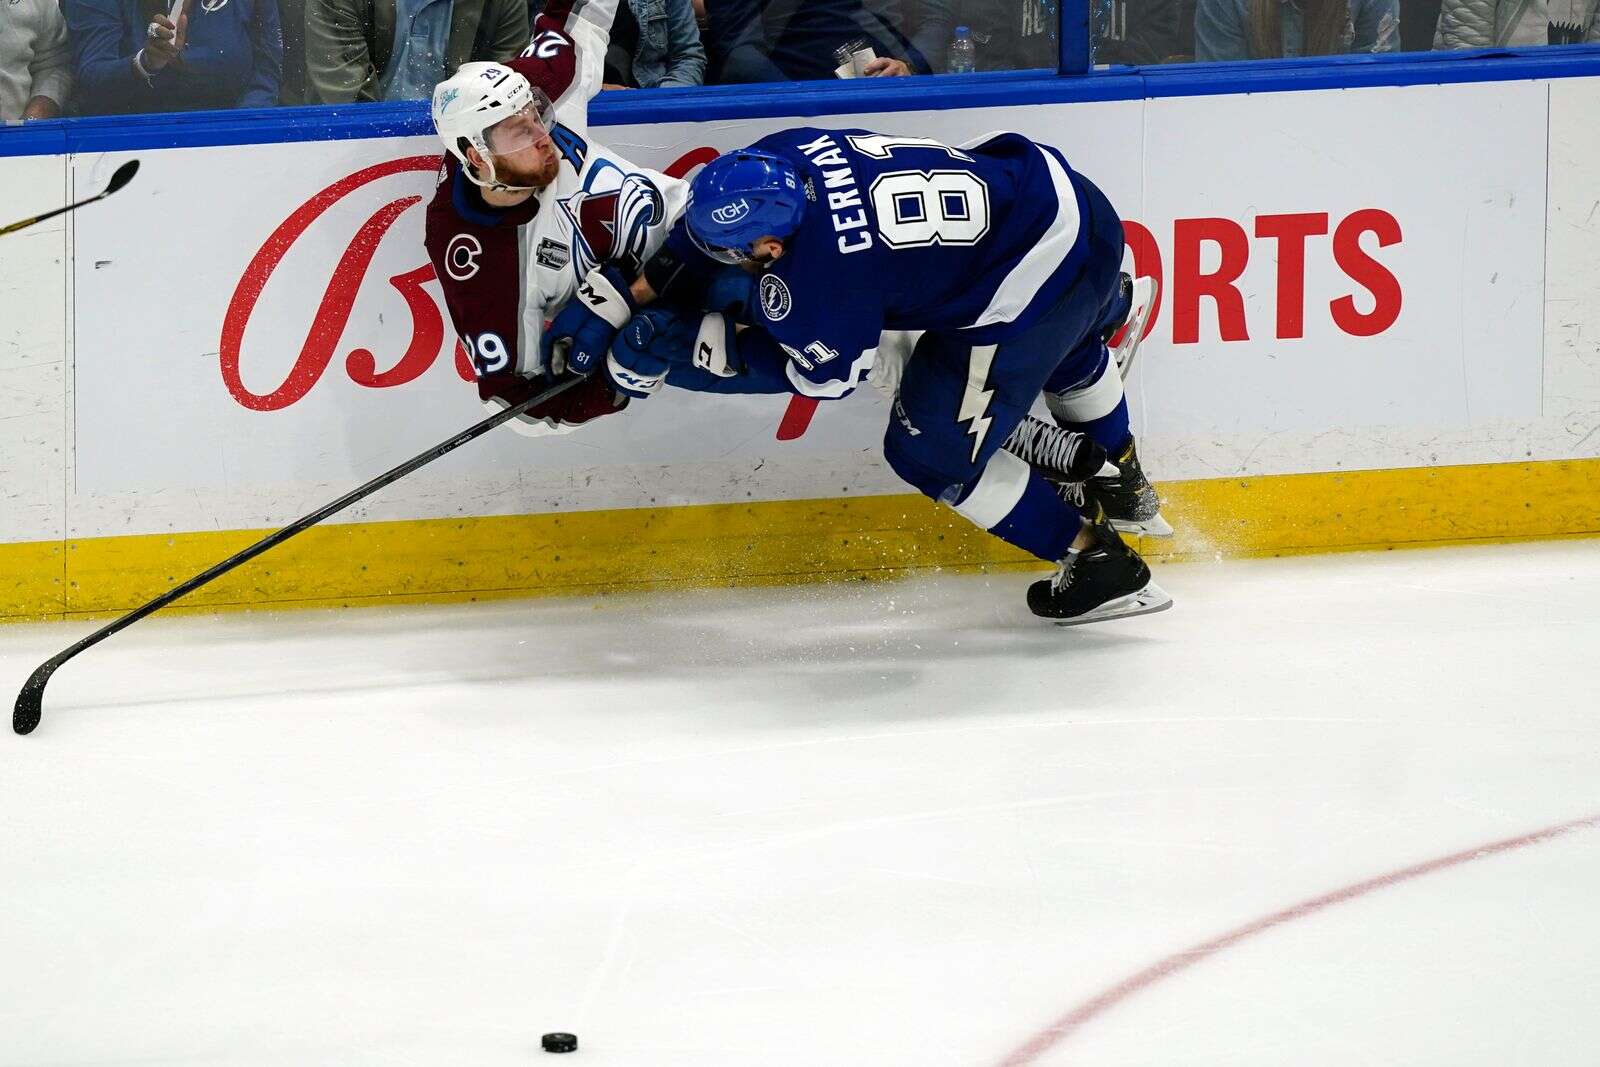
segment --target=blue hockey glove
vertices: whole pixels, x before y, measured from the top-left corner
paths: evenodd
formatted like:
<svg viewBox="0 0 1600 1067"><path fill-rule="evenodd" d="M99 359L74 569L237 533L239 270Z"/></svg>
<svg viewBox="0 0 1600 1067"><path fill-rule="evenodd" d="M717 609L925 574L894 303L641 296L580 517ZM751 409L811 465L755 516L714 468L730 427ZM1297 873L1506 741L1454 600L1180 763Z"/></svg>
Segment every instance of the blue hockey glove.
<svg viewBox="0 0 1600 1067"><path fill-rule="evenodd" d="M544 367L558 373L563 369L581 375L587 375L603 360L615 337L637 310L625 278L615 266L604 265L590 272L541 338L541 351Z"/></svg>
<svg viewBox="0 0 1600 1067"><path fill-rule="evenodd" d="M785 394L793 392L783 370L788 361L778 346L759 330L747 330L741 337L724 315L675 310L669 307L653 306L643 309L615 339L607 365L613 384L620 392L633 397L649 396L665 383L689 391L731 394Z"/></svg>
<svg viewBox="0 0 1600 1067"><path fill-rule="evenodd" d="M693 337L691 321L699 316L660 306L653 306L638 312L615 338L607 363L607 370L615 387L628 396L642 398L659 390L671 365L681 360L687 362Z"/></svg>

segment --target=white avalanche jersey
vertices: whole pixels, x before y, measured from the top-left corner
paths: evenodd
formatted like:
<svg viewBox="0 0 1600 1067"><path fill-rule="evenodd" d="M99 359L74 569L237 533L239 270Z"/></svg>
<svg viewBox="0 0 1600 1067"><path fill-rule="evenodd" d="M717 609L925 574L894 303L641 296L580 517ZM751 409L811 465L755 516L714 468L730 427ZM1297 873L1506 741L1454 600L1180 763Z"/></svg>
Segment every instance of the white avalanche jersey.
<svg viewBox="0 0 1600 1067"><path fill-rule="evenodd" d="M661 248L672 226L685 211L689 184L652 170L639 167L590 140L563 120L554 133L562 157L556 182L538 194L542 204L531 224L520 227L520 261L526 292L520 333L526 366L537 370L538 341L544 322L568 301L585 275L603 263L615 263L630 279L641 272L644 264Z"/></svg>
<svg viewBox="0 0 1600 1067"><path fill-rule="evenodd" d="M569 299L585 276L601 264L612 263L632 277L661 246L687 202L688 183L635 165L588 139L586 106L600 86L607 43L618 0L551 0L535 21L533 38L521 57L507 62L553 101L556 125L552 133L561 157L556 181L518 206L503 210L489 208L453 157L447 156L428 215L426 240L456 331L474 361L481 397L492 405L542 370L539 342L545 323Z"/></svg>

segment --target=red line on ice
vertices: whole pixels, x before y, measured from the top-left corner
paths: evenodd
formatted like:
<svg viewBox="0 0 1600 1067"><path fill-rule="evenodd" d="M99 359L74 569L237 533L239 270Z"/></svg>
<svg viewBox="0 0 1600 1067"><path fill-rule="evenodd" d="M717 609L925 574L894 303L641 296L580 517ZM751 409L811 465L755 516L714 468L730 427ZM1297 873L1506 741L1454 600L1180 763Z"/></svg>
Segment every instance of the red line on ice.
<svg viewBox="0 0 1600 1067"><path fill-rule="evenodd" d="M1303 901L1165 958L1072 1008L1002 1060L1000 1067L1025 1067L1038 1062L1044 1055L1090 1021L1152 985L1209 958L1257 934L1327 908L1406 881L1476 860L1543 842L1574 830L1593 828L1600 824L1600 813L1459 852L1385 874Z"/></svg>

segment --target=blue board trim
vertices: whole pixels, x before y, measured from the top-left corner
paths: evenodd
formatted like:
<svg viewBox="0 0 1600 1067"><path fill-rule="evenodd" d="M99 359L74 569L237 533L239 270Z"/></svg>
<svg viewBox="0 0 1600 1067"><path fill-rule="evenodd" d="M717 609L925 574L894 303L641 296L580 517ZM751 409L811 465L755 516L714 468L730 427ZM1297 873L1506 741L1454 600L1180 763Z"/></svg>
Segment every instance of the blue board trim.
<svg viewBox="0 0 1600 1067"><path fill-rule="evenodd" d="M601 93L590 106L591 126L716 121L780 117L809 118L870 113L1316 90L1600 76L1600 46L1566 46L1559 48L1322 57L1307 59L1097 69L1084 76L1060 76L1048 70L767 85L738 85ZM80 118L0 127L0 157L427 135L432 128L424 102L393 103Z"/></svg>

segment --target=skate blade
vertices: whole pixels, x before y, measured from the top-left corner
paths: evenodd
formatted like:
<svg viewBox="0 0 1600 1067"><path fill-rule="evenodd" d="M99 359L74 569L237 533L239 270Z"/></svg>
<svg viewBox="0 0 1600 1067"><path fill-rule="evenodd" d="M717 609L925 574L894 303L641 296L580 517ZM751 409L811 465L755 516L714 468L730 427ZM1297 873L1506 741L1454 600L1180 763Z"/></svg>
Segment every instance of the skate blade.
<svg viewBox="0 0 1600 1067"><path fill-rule="evenodd" d="M1175 531L1160 513L1146 520L1123 520L1111 519L1111 526L1120 533L1154 537L1172 537Z"/></svg>
<svg viewBox="0 0 1600 1067"><path fill-rule="evenodd" d="M1155 308L1159 288L1153 278L1139 277L1133 281L1132 305L1127 326L1119 343L1110 353L1118 367L1120 376L1125 382L1131 371L1143 338L1143 332Z"/></svg>
<svg viewBox="0 0 1600 1067"><path fill-rule="evenodd" d="M1152 582L1138 592L1109 602L1085 614L1070 618L1053 620L1056 625L1065 627L1095 623L1156 613L1166 610L1173 606L1173 598Z"/></svg>

